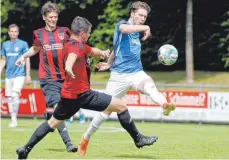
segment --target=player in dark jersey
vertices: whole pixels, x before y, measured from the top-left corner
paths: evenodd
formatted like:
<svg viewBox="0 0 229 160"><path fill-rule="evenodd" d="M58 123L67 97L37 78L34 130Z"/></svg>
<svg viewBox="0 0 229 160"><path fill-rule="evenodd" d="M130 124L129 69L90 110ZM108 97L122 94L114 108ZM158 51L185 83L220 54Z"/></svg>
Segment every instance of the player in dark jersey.
<svg viewBox="0 0 229 160"><path fill-rule="evenodd" d="M44 114L47 121L52 116L53 110L57 105L60 99L60 92L65 78L64 65L63 59L64 59L63 49L63 45L66 40L70 36L71 32L67 27L60 27L56 26L59 14L59 10L55 4L50 2L43 5L41 13L43 18L46 24L45 27L35 30L33 33L34 40L33 41L33 46L24 54L17 60L16 64L21 65L26 57L30 57L34 55L39 52L39 61L40 59L39 68L39 75L40 85L43 92L45 96L46 102L46 106L47 108ZM76 152L77 148L72 144L69 136L68 131L64 123L63 123L58 127L58 131L62 138L68 152Z"/></svg>
<svg viewBox="0 0 229 160"><path fill-rule="evenodd" d="M72 33L71 38L68 39L64 46L64 52L67 59L65 65L65 70L67 74L61 92L61 99L56 108L53 115L50 119L39 126L33 134L28 143L24 146L18 149L17 151L19 158L23 159L27 158L31 148L32 148L42 139L49 133L51 132L66 119L70 118L73 115L81 108L97 111L103 111L105 110L110 111L117 112L119 117L120 122L125 129L134 132L136 128L132 122L130 117L128 111L126 104L121 100L104 93L94 91L90 89L90 83L88 79L88 71L85 63L86 60L85 55L103 58L110 52L106 51L105 52L95 48L92 48L85 44L87 41L90 35L92 25L87 19L80 17L76 17L73 21L71 27ZM156 141L158 137L148 137L152 141Z"/></svg>

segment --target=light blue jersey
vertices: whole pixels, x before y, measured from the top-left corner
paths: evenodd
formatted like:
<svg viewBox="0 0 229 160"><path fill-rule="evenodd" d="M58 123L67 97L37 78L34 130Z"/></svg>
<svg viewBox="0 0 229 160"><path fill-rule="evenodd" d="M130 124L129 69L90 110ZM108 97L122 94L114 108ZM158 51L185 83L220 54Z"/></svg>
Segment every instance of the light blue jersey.
<svg viewBox="0 0 229 160"><path fill-rule="evenodd" d="M17 59L24 53L29 50L27 42L26 42L22 40L18 39L14 42L9 40L3 43L2 46L1 56L7 57L6 58L6 78L14 78L20 76L25 76L26 74L26 70L25 65L21 66L18 66L15 64Z"/></svg>
<svg viewBox="0 0 229 160"><path fill-rule="evenodd" d="M140 35L138 32L134 33L127 34L125 33L121 33L119 30L119 26L122 24L130 24L126 21L123 20L116 24L114 34L113 40L114 56L114 61L111 70L119 73L132 73L136 72L144 70L143 69L140 56L141 50L141 45L139 37Z"/></svg>

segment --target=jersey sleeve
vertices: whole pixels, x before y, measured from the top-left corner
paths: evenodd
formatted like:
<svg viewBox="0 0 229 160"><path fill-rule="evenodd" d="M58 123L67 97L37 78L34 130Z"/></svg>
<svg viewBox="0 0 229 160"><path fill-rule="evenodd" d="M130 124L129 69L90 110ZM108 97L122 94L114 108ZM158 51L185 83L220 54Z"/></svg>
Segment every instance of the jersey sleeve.
<svg viewBox="0 0 229 160"><path fill-rule="evenodd" d="M116 28L119 32L119 28L121 24L128 24L128 22L124 20L122 20L116 24Z"/></svg>
<svg viewBox="0 0 229 160"><path fill-rule="evenodd" d="M23 45L24 49L23 47L23 53L27 52L29 49L28 43L26 42L24 42L24 47Z"/></svg>
<svg viewBox="0 0 229 160"><path fill-rule="evenodd" d="M39 39L38 31L36 29L33 33L33 46L41 46L41 43Z"/></svg>
<svg viewBox="0 0 229 160"><path fill-rule="evenodd" d="M68 54L72 53L76 54L78 58L81 58L85 56L84 51L85 50L80 49L79 46L80 44L73 43L69 45L68 48Z"/></svg>
<svg viewBox="0 0 229 160"><path fill-rule="evenodd" d="M90 53L92 51L92 47L88 46L90 45L84 44L83 44L85 52L86 53Z"/></svg>
<svg viewBox="0 0 229 160"><path fill-rule="evenodd" d="M1 52L1 57L4 56L2 57L6 57L5 44L3 42Z"/></svg>

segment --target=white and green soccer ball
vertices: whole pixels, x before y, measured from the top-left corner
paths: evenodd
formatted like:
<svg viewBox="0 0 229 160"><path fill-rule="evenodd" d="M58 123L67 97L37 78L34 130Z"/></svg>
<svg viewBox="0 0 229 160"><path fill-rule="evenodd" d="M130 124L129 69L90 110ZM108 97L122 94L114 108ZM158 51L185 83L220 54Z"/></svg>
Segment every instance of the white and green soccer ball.
<svg viewBox="0 0 229 160"><path fill-rule="evenodd" d="M177 61L178 57L178 52L176 48L172 45L168 44L161 46L158 51L158 59L160 62L161 63L164 65L172 65Z"/></svg>

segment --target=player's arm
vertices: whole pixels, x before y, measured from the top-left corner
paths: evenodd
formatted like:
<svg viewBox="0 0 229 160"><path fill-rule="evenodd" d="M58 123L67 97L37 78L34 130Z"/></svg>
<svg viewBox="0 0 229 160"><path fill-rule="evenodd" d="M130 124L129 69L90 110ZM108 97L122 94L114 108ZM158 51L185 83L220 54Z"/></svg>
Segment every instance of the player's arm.
<svg viewBox="0 0 229 160"><path fill-rule="evenodd" d="M4 69L6 65L6 57L5 56L1 56L0 63L0 74L2 74L2 72Z"/></svg>
<svg viewBox="0 0 229 160"><path fill-rule="evenodd" d="M3 42L2 46L0 60L0 74L1 76L2 72L4 69L6 65L6 56L5 45Z"/></svg>
<svg viewBox="0 0 229 160"><path fill-rule="evenodd" d="M33 47L29 47L31 48L26 52L16 61L16 65L22 65L24 62L26 57L27 58L28 58L38 53L40 49L40 47L36 46L31 46Z"/></svg>
<svg viewBox="0 0 229 160"><path fill-rule="evenodd" d="M123 33L130 34L128 33L140 32L144 32L144 36L142 38L143 41L147 39L151 34L150 27L147 25L135 25L125 24L121 24L119 27L119 31Z"/></svg>
<svg viewBox="0 0 229 160"><path fill-rule="evenodd" d="M31 82L31 74L30 76L31 69L30 58L26 58L25 60L26 66L26 79L25 83L28 84L32 83Z"/></svg>
<svg viewBox="0 0 229 160"><path fill-rule="evenodd" d="M110 53L110 50L109 49L105 50L101 50L97 48L93 47L92 47L90 52L87 52L87 56L88 55L92 57L97 57L103 59L107 57L109 57Z"/></svg>
<svg viewBox="0 0 229 160"><path fill-rule="evenodd" d="M96 66L96 67L98 70L99 71L105 71L111 68L113 64L114 58L114 53L113 50L109 57L107 62L99 62Z"/></svg>
<svg viewBox="0 0 229 160"><path fill-rule="evenodd" d="M77 59L77 55L74 53L69 53L69 54L65 63L65 70L67 73L71 78L75 78L75 76L72 69L73 69L73 66L75 62Z"/></svg>

